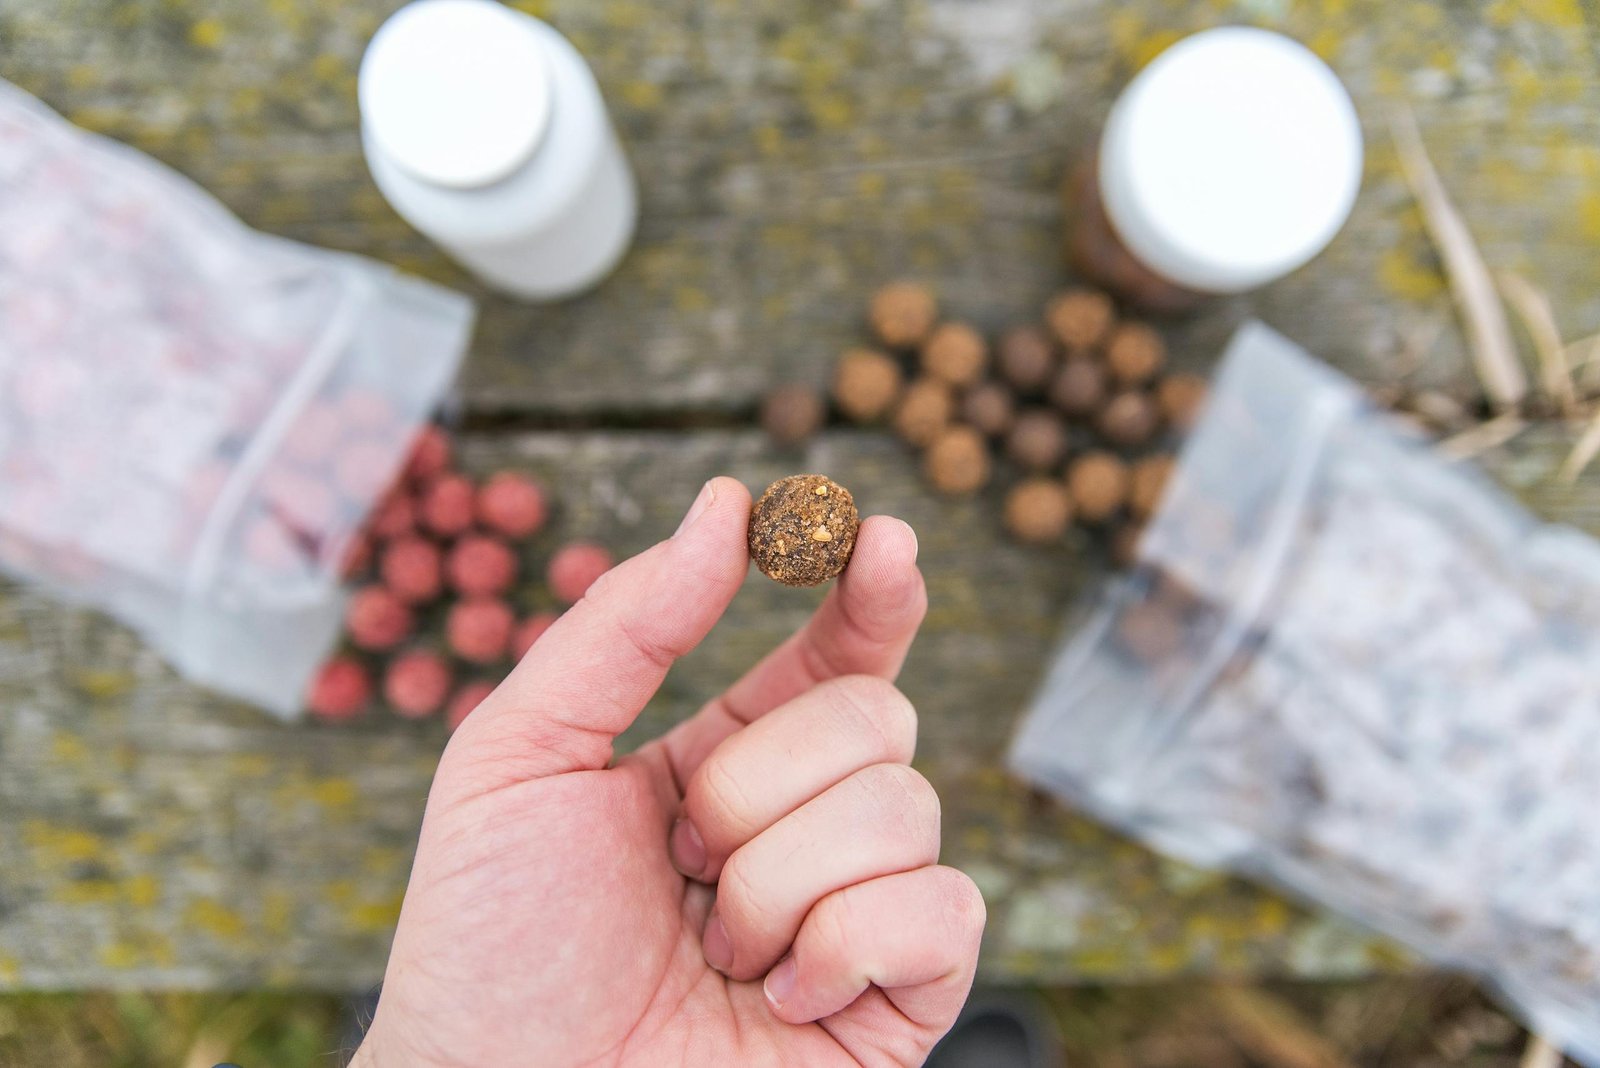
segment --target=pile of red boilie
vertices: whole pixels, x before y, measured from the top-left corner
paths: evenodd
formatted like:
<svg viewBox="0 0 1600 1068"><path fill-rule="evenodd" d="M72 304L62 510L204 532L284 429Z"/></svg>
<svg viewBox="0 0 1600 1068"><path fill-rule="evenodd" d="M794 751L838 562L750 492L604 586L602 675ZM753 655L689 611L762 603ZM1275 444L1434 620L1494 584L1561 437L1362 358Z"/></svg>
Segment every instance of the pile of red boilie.
<svg viewBox="0 0 1600 1068"><path fill-rule="evenodd" d="M526 474L505 470L478 481L455 468L451 438L440 427L430 425L418 435L401 478L374 510L348 559L355 588L348 602L342 648L321 667L308 693L308 711L323 721L342 721L360 717L378 703L404 718L421 719L443 711L452 731L556 620L562 607L575 603L614 562L609 552L599 545L575 540L555 550L542 569L543 589L533 543L550 515L545 487Z"/></svg>

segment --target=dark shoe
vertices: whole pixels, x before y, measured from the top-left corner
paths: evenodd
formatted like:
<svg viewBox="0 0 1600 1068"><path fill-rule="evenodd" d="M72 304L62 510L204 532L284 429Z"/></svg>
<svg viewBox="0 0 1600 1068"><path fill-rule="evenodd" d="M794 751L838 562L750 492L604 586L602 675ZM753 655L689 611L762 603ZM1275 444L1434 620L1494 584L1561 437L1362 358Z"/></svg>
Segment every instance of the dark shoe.
<svg viewBox="0 0 1600 1068"><path fill-rule="evenodd" d="M926 1062L926 1068L1066 1068L1056 1022L1038 998L1025 992L998 990L974 992L950 1033L934 1048Z"/></svg>

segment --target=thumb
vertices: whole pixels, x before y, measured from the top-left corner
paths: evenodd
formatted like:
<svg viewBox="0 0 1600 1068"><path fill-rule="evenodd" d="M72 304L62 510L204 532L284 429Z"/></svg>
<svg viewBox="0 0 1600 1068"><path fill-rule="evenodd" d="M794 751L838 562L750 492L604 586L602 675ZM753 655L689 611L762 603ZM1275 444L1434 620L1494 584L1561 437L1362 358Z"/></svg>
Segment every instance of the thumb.
<svg viewBox="0 0 1600 1068"><path fill-rule="evenodd" d="M693 649L719 620L742 583L748 567L747 529L751 503L749 492L735 479L720 477L705 483L675 535L608 571L540 639L507 678L463 723L448 747L474 769L474 787L485 792L515 782L572 771L601 769L611 761L614 739L630 725L660 685L673 662Z"/></svg>

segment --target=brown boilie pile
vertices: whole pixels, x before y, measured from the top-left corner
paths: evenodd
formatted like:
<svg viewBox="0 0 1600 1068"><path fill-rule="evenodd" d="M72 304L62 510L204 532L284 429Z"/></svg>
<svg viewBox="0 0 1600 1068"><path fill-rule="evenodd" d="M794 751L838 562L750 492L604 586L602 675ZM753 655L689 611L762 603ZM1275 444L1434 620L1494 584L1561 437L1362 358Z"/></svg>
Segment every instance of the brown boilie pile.
<svg viewBox="0 0 1600 1068"><path fill-rule="evenodd" d="M972 323L941 318L935 295L926 286L902 281L886 286L871 299L867 318L874 344L851 349L837 365L832 389L834 406L848 421L888 425L922 454L925 478L940 494L973 495L998 478L1008 487L999 515L1011 536L1030 544L1055 544L1076 524L1103 536L1116 557L1125 557L1158 506L1180 437L1190 429L1207 391L1203 377L1169 372L1165 342L1152 326L1121 318L1108 295L1089 289L1068 290L1047 303L1039 322L1015 325L990 342Z"/></svg>

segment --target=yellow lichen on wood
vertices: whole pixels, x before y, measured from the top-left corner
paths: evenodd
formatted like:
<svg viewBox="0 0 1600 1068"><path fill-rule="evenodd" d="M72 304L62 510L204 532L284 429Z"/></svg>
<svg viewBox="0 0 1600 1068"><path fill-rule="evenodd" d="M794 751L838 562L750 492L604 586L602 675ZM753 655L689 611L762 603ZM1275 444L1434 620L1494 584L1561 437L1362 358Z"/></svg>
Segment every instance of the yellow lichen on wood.
<svg viewBox="0 0 1600 1068"><path fill-rule="evenodd" d="M107 853L106 845L99 836L77 828L63 827L35 820L26 822L22 825L23 841L34 850L40 859L55 862L79 862L99 859Z"/></svg>
<svg viewBox="0 0 1600 1068"><path fill-rule="evenodd" d="M52 757L57 763L74 764L83 762L88 757L88 748L80 738L64 732L58 732L53 736L51 748Z"/></svg>
<svg viewBox="0 0 1600 1068"><path fill-rule="evenodd" d="M1442 272L1430 256L1425 260L1416 255L1414 249L1404 244L1395 244L1381 254L1378 266L1378 277L1385 290L1394 296L1412 302L1425 302L1436 298L1446 290L1446 284Z"/></svg>
<svg viewBox="0 0 1600 1068"><path fill-rule="evenodd" d="M269 890L263 896L259 914L260 926L267 935L274 937L283 937L291 932L291 921L294 910L294 900L289 894L281 890Z"/></svg>
<svg viewBox="0 0 1600 1068"><path fill-rule="evenodd" d="M222 25L216 18L205 18L194 23L190 28L188 36L191 43L197 47L208 50L213 50L219 47L224 37L224 31Z"/></svg>
<svg viewBox="0 0 1600 1068"><path fill-rule="evenodd" d="M350 927L356 931L369 932L378 932L390 930L397 924L403 900L403 892L398 892L384 900L360 902L348 909L345 914Z"/></svg>
<svg viewBox="0 0 1600 1068"><path fill-rule="evenodd" d="M79 905L104 905L118 900L120 896L118 885L113 880L96 878L75 880L57 886L54 896L57 901L64 904Z"/></svg>
<svg viewBox="0 0 1600 1068"><path fill-rule="evenodd" d="M650 111L659 108L664 100L664 94L660 85L655 82L636 79L623 84L620 91L620 96L623 102L632 109L640 111Z"/></svg>
<svg viewBox="0 0 1600 1068"><path fill-rule="evenodd" d="M184 910L184 922L193 927L206 932L219 940L231 942L242 939L246 931L246 923L239 913L210 898L198 898Z"/></svg>
<svg viewBox="0 0 1600 1068"><path fill-rule="evenodd" d="M152 875L147 873L135 875L122 882L120 889L122 895L130 906L140 909L149 909L157 903L161 895L161 887L159 881Z"/></svg>
<svg viewBox="0 0 1600 1068"><path fill-rule="evenodd" d="M350 808L356 800L355 784L350 780L342 778L325 778L313 783L309 791L311 798L320 806L327 809L344 810Z"/></svg>

